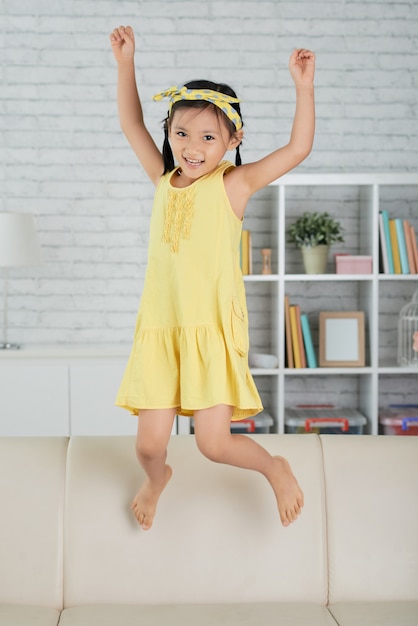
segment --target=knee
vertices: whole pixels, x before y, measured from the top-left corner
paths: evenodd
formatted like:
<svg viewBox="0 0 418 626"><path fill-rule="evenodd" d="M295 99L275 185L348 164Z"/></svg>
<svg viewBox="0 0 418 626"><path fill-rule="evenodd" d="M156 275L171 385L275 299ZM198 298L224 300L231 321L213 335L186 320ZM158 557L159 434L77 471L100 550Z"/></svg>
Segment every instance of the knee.
<svg viewBox="0 0 418 626"><path fill-rule="evenodd" d="M165 442L160 441L157 437L152 437L149 436L145 437L138 437L136 444L136 455L139 460L150 460L162 457L162 456L166 455L166 447Z"/></svg>
<svg viewBox="0 0 418 626"><path fill-rule="evenodd" d="M196 441L198 448L203 455L210 460L218 463L222 463L225 456L224 451L225 453L226 443L224 438L217 437L209 435L201 436L197 433L195 435Z"/></svg>

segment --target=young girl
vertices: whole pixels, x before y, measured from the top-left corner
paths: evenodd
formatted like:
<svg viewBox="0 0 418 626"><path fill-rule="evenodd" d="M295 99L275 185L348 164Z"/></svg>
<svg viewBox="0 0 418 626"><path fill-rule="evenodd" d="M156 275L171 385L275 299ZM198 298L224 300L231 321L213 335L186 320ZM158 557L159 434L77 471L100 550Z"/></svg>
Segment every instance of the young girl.
<svg viewBox="0 0 418 626"><path fill-rule="evenodd" d="M156 187L150 230L148 265L131 355L119 391L116 404L138 415L137 457L148 477L130 505L140 525L145 531L151 527L159 498L173 472L166 463L167 449L175 414L193 416L196 441L201 452L211 460L258 471L267 478L275 494L282 525L287 526L297 518L303 505L303 494L285 458L272 456L252 439L244 435L231 435L229 422L255 415L263 408L248 366L248 323L243 280L239 265L239 244L244 214L249 198L257 191L296 166L310 153L314 135L314 104L313 85L315 58L310 50L296 49L290 57L289 69L296 88L296 110L289 143L257 162L241 165L239 149L243 139L243 124L238 98L229 86L205 81L192 82L157 94L155 100L168 99L168 114L164 124L165 137L162 154L145 126L135 80L134 59L135 42L132 28L120 26L110 36L112 49L118 65L118 104L121 127L145 171ZM225 152L236 149L236 165L223 160Z"/></svg>

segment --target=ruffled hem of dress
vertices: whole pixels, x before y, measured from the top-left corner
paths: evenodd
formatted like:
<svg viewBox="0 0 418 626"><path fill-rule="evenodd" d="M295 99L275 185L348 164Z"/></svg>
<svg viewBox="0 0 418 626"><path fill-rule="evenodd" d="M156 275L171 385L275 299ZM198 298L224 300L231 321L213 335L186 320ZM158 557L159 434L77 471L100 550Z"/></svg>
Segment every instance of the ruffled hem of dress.
<svg viewBox="0 0 418 626"><path fill-rule="evenodd" d="M142 329L137 334L115 404L137 415L140 409L153 409L174 408L177 414L191 417L196 410L208 408L221 404L227 404L234 407L232 421L238 421L255 415L264 409L248 366L247 356L236 350L225 338L221 330L215 325L208 325L193 327L158 328Z"/></svg>
<svg viewBox="0 0 418 626"><path fill-rule="evenodd" d="M140 411L146 409L150 410L175 409L175 414L183 417L193 418L195 411L211 408L215 406L225 404L233 407L233 413L231 417L231 422L240 421L248 419L255 416L264 410L261 404L259 406L252 408L240 408L230 404L230 402L226 401L225 402L219 401L208 406L196 407L192 409L188 409L181 407L163 406L152 407L154 406L135 406L140 403L139 399L131 398L118 398L114 405L130 412L133 415L138 416Z"/></svg>

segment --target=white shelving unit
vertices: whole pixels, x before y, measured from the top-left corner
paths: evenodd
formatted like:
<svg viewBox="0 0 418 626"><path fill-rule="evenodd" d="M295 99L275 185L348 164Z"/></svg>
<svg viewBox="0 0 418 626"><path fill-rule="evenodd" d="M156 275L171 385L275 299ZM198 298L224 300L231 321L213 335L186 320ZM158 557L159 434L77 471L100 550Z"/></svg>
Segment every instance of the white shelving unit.
<svg viewBox="0 0 418 626"><path fill-rule="evenodd" d="M252 373L259 388L266 410L273 415L275 421L274 432L285 432L284 414L286 406L294 405L294 397L302 397L303 402L327 402L338 387L338 405L359 409L368 419L367 433L378 434L378 407L387 401L418 400L418 370L396 366L396 340L397 316L405 301L409 301L418 286L418 275L387 275L379 273L379 209L386 208L391 216L409 219L418 230L418 174L412 173L365 174L289 174L269 186L271 222L266 217L264 231L257 234L257 227L261 220L245 223L254 235L253 259L258 259L257 248L270 246L273 250L273 275L254 274L244 277L250 318L250 345L255 352L263 351L278 355L278 369L253 369ZM285 293L307 313L314 328L314 343L317 351L318 345L315 323L321 310L363 310L366 317L366 366L359 368L323 368L289 369L285 367L285 344L284 299ZM327 211L343 223L346 242L331 250L373 256L372 275L335 275L330 258L330 272L323 275L306 275L298 258L300 252L285 241L288 225L305 211ZM265 212L269 199L264 195L261 203ZM394 286L399 295L391 298Z"/></svg>

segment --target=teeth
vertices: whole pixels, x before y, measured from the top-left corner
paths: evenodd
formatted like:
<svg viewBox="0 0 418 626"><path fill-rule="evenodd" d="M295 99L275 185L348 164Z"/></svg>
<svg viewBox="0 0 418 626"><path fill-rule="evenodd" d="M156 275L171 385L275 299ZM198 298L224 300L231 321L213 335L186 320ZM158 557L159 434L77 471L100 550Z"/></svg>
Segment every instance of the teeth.
<svg viewBox="0 0 418 626"><path fill-rule="evenodd" d="M199 164L203 161L198 160L194 160L188 159L186 157L186 161L192 164Z"/></svg>

